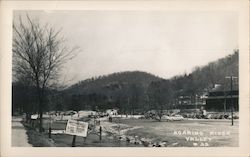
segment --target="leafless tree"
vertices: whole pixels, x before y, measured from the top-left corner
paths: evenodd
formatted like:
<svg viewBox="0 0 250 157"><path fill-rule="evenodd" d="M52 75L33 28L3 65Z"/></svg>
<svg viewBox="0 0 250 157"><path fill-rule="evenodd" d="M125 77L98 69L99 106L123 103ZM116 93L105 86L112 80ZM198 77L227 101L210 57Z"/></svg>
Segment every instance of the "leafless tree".
<svg viewBox="0 0 250 157"><path fill-rule="evenodd" d="M42 132L42 124L43 110L45 94L45 90L55 85L58 81L59 76L64 64L68 61L75 57L77 49L79 50L77 47L71 48L67 46L66 41L61 35L61 30L57 31L52 27L48 25L43 25L38 21L32 20L27 14L24 22L20 16L18 21L13 23L13 43L12 47L13 55L13 74L14 78L20 81L24 81L35 87L37 92L38 107L38 111L40 119L39 131Z"/></svg>

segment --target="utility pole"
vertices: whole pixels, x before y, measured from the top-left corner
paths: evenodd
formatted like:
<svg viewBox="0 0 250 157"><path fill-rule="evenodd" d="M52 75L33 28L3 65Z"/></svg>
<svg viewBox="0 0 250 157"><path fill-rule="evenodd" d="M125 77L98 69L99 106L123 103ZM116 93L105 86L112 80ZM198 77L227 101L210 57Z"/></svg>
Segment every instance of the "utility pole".
<svg viewBox="0 0 250 157"><path fill-rule="evenodd" d="M233 126L234 125L233 116L233 103L232 96L233 92L232 94L233 86L233 79L236 79L237 77L232 76L228 76L224 78L230 79L230 88L231 94L230 92L231 101L230 99L231 105L231 125Z"/></svg>
<svg viewBox="0 0 250 157"><path fill-rule="evenodd" d="M130 101L128 96L128 102L127 100L128 105L127 105L129 109L129 113L131 114L131 109L130 104L129 100Z"/></svg>
<svg viewBox="0 0 250 157"><path fill-rule="evenodd" d="M226 114L226 97L227 99L225 88L224 91L224 118Z"/></svg>
<svg viewBox="0 0 250 157"><path fill-rule="evenodd" d="M147 100L146 100L148 104L148 109L146 110L150 111L150 107L149 96L147 94L146 97Z"/></svg>
<svg viewBox="0 0 250 157"><path fill-rule="evenodd" d="M196 93L195 95L195 108L197 111L197 99L198 95Z"/></svg>
<svg viewBox="0 0 250 157"><path fill-rule="evenodd" d="M224 109L224 117L225 117L227 110L227 106L226 108L227 103L226 105L227 101L227 97L226 88L224 84L224 90L223 88L224 92L224 105L223 103Z"/></svg>

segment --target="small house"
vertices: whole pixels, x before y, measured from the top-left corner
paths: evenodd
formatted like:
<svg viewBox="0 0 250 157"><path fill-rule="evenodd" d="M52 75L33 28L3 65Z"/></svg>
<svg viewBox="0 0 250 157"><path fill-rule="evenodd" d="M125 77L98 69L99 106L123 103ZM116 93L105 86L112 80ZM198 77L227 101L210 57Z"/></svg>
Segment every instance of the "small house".
<svg viewBox="0 0 250 157"><path fill-rule="evenodd" d="M110 116L114 115L118 115L118 109L107 109L106 112L107 115L112 115Z"/></svg>

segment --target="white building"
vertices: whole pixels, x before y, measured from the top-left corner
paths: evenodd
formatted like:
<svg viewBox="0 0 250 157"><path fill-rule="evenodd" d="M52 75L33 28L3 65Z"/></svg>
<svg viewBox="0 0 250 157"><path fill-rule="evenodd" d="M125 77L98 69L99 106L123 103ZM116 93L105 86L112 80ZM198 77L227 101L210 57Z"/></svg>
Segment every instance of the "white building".
<svg viewBox="0 0 250 157"><path fill-rule="evenodd" d="M118 109L107 109L106 111L106 115L107 114L112 116L113 115L118 115Z"/></svg>

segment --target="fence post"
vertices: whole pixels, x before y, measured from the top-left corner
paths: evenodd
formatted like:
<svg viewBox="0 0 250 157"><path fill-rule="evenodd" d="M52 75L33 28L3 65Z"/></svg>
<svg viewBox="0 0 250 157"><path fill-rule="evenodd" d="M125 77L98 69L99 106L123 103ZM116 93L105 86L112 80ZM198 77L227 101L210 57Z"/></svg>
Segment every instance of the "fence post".
<svg viewBox="0 0 250 157"><path fill-rule="evenodd" d="M76 135L73 135L72 146L72 147L76 147L75 146Z"/></svg>
<svg viewBox="0 0 250 157"><path fill-rule="evenodd" d="M31 124L33 128L35 127L34 124L34 120L33 121L32 119Z"/></svg>
<svg viewBox="0 0 250 157"><path fill-rule="evenodd" d="M102 140L102 127L100 125L99 134L100 132L99 137L101 143Z"/></svg>
<svg viewBox="0 0 250 157"><path fill-rule="evenodd" d="M51 131L52 131L50 126L49 129L49 138L51 138Z"/></svg>

